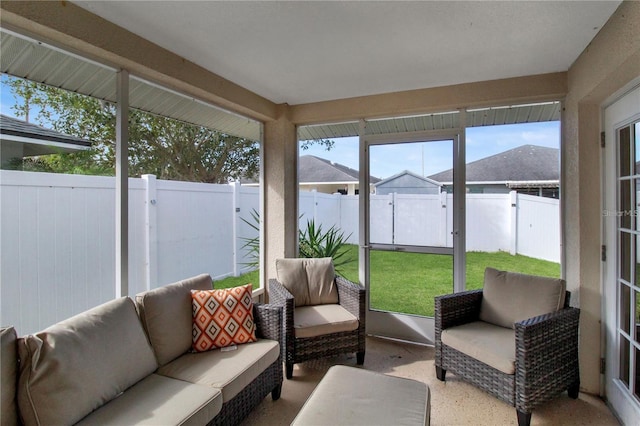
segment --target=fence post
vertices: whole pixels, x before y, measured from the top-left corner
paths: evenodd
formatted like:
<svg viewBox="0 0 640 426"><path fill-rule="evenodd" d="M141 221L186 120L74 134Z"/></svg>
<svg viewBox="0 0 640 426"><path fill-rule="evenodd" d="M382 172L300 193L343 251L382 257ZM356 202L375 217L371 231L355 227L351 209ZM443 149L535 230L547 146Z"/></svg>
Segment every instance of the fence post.
<svg viewBox="0 0 640 426"><path fill-rule="evenodd" d="M146 289L149 290L157 287L157 250L158 246L157 231L157 185L156 176L151 174L142 175L143 182L145 183L145 249Z"/></svg>
<svg viewBox="0 0 640 426"><path fill-rule="evenodd" d="M447 198L447 191L440 191L439 196L440 194L440 202L441 206L440 210L439 227L439 242L441 246L446 247L447 245L447 217L448 213Z"/></svg>
<svg viewBox="0 0 640 426"><path fill-rule="evenodd" d="M517 253L517 200L518 202L517 192L513 190L509 192L511 225L510 234L510 255L516 255Z"/></svg>
<svg viewBox="0 0 640 426"><path fill-rule="evenodd" d="M397 202L396 198L397 194L398 193L394 192L391 194L392 212L392 217L391 219L392 223L392 227L391 244L395 244L396 242L395 234L396 232L396 226L397 210L396 212L397 206Z"/></svg>
<svg viewBox="0 0 640 426"><path fill-rule="evenodd" d="M240 275L239 261L242 259L239 253L240 247L238 240L240 237L240 228L241 224L240 215L241 211L240 204L240 181L236 179L231 185L233 189L232 204L233 212L232 216L233 242L233 276L236 277Z"/></svg>
<svg viewBox="0 0 640 426"><path fill-rule="evenodd" d="M318 207L317 193L318 193L316 189L314 189L312 190L313 196L313 220L317 227L319 224L319 223L317 219L317 205Z"/></svg>

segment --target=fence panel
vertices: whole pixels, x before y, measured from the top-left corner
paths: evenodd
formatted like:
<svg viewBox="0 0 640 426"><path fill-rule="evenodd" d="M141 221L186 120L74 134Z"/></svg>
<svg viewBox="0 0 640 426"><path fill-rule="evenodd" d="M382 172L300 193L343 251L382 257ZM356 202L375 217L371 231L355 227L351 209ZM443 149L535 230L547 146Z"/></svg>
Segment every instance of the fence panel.
<svg viewBox="0 0 640 426"><path fill-rule="evenodd" d="M394 244L442 247L446 245L446 239L443 240L444 233L441 229L446 228L446 221L442 220L442 206L440 194L425 194L421 195L405 194L395 194L394 201Z"/></svg>
<svg viewBox="0 0 640 426"><path fill-rule="evenodd" d="M320 224L324 232L333 226L337 228L341 228L341 218L340 211L341 195L328 194L315 192L315 216L314 216L316 225Z"/></svg>
<svg viewBox="0 0 640 426"><path fill-rule="evenodd" d="M219 185L166 181L158 180L157 188L158 285L163 285L202 273L209 273L215 280L231 275L234 268L233 249L234 242L233 215L233 187L229 185Z"/></svg>
<svg viewBox="0 0 640 426"><path fill-rule="evenodd" d="M1 209L0 228L2 242L0 275L1 285L1 325L14 325L20 334L32 333L58 321L112 299L115 295L115 203L114 180L110 178L2 171L0 198Z"/></svg>
<svg viewBox="0 0 640 426"><path fill-rule="evenodd" d="M307 221L315 218L315 199L314 192L306 191L299 191L298 202L299 229L305 229Z"/></svg>
<svg viewBox="0 0 640 426"><path fill-rule="evenodd" d="M359 244L359 197L356 195L342 195L340 198L340 226L346 236L350 237L346 240L350 244Z"/></svg>
<svg viewBox="0 0 640 426"><path fill-rule="evenodd" d="M466 194L466 251L483 251L487 252L506 251L510 251L511 243L511 217L510 194Z"/></svg>
<svg viewBox="0 0 640 426"><path fill-rule="evenodd" d="M152 265L148 265L147 254L149 241L147 236L148 230L146 203L146 199L147 195L145 182L141 179L131 178L128 183L129 187L129 212L128 216L129 228L128 254L129 268L128 274L129 280L129 294L136 294L151 288L157 286L157 274L152 281L147 279L148 269L152 267L157 261L157 256L154 260Z"/></svg>
<svg viewBox="0 0 640 426"><path fill-rule="evenodd" d="M386 244L392 244L394 236L393 221L393 194L387 195L370 195L370 239L371 243Z"/></svg>
<svg viewBox="0 0 640 426"><path fill-rule="evenodd" d="M246 243L247 239L253 238L259 236L259 232L247 223L240 219L237 223L236 249L238 253L236 260L236 274L240 274L248 271L252 269L249 263L253 261L248 248L242 248ZM260 188L241 186L238 190L239 196L239 201L237 205L240 211L236 213L236 217L244 219L253 225L258 225L252 216L254 211L259 215L260 208L259 201L259 196Z"/></svg>
<svg viewBox="0 0 640 426"><path fill-rule="evenodd" d="M559 200L555 199L533 196L518 194L517 199L517 228L515 237L517 242L517 253L527 256L560 263L560 231L559 208Z"/></svg>

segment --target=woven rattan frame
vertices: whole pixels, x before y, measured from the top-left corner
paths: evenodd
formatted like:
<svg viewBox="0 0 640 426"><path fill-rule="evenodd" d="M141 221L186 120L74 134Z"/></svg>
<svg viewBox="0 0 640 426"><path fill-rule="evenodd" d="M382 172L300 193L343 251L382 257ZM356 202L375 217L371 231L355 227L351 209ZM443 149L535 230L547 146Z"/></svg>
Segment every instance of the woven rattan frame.
<svg viewBox="0 0 640 426"><path fill-rule="evenodd" d="M337 275L335 280L338 290L339 304L352 314L358 319L359 325L355 331L333 333L311 338L295 338L294 321L294 299L290 292L279 282L275 279L269 279L269 298L270 303L284 307L284 336L285 342L282 355L287 367L287 378L291 377L293 364L320 358L355 352L358 364L363 364L365 352L365 326L366 306L365 291L363 287Z"/></svg>
<svg viewBox="0 0 640 426"><path fill-rule="evenodd" d="M557 312L528 319L515 324L516 351L515 358L515 375L508 375L443 344L441 340L442 330L478 320L482 298L482 290L474 290L460 293L435 297L435 365L440 379L444 381L444 374L448 371L480 388L515 407L521 424L529 423L531 413L534 408L569 389L570 396L577 397L579 386L578 337L579 309L569 307L570 293L567 292L564 308Z"/></svg>
<svg viewBox="0 0 640 426"><path fill-rule="evenodd" d="M221 410L208 425L238 425L270 392L274 400L279 399L283 380L282 359L281 355L273 363L232 399L224 403ZM256 334L258 338L277 340L282 347L283 311L281 306L254 304L254 318L256 325Z"/></svg>

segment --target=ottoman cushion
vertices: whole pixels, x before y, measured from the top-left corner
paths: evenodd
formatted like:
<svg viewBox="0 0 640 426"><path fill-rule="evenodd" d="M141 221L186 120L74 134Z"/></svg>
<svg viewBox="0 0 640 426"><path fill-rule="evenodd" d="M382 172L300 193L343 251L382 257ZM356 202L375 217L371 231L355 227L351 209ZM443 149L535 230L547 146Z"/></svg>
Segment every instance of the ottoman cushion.
<svg viewBox="0 0 640 426"><path fill-rule="evenodd" d="M292 423L292 425L386 425L429 425L430 401L429 390L426 384L414 380L390 376L357 368L344 366L332 366L318 385Z"/></svg>

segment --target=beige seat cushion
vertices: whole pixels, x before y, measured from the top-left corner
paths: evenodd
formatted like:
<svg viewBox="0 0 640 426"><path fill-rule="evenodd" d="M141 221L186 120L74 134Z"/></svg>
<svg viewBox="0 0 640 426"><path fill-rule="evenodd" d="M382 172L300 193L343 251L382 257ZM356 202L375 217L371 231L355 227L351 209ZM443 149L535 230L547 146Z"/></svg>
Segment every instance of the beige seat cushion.
<svg viewBox="0 0 640 426"><path fill-rule="evenodd" d="M483 295L479 319L500 326L513 328L515 323L533 317L557 311L563 308L565 299L566 289L565 281L561 279L536 276L498 270L486 267L484 280Z"/></svg>
<svg viewBox="0 0 640 426"><path fill-rule="evenodd" d="M338 303L338 292L335 282L335 272L331 258L317 258L313 259L303 258L298 259L276 259L276 268L278 280L294 297L296 307L302 306L324 304L333 304Z"/></svg>
<svg viewBox="0 0 640 426"><path fill-rule="evenodd" d="M442 343L494 368L507 374L515 374L515 331L511 328L507 328L480 321L478 321L446 329L442 331L441 339Z"/></svg>
<svg viewBox="0 0 640 426"><path fill-rule="evenodd" d="M173 360L188 351L192 345L192 301L191 290L211 290L213 286L211 277L205 273L188 279L136 295L136 303L141 319L157 358L159 365L163 365Z"/></svg>
<svg viewBox="0 0 640 426"><path fill-rule="evenodd" d="M18 343L21 366L18 393L18 401L21 415L26 425L41 424L73 424L153 372L157 367L156 360L137 315L133 301L123 296L52 326L36 334L20 338Z"/></svg>
<svg viewBox="0 0 640 426"><path fill-rule="evenodd" d="M357 368L344 366L333 366L327 372L294 420L291 425L392 425L396 426L409 425L415 426L430 425L430 396L429 389L425 383L409 379L390 376Z"/></svg>
<svg viewBox="0 0 640 426"><path fill-rule="evenodd" d="M0 424L3 426L12 426L18 424L18 418L16 400L16 394L18 371L17 338L16 330L12 327L0 328L0 358L1 368L0 372L1 388L1 399L0 406L2 410L1 420Z"/></svg>
<svg viewBox="0 0 640 426"><path fill-rule="evenodd" d="M156 374L152 374L138 383L116 398L81 420L77 425L86 426L90 425L103 426L139 425L190 425L197 426L206 424L220 412L222 405L222 396L220 390L174 379Z"/></svg>
<svg viewBox="0 0 640 426"><path fill-rule="evenodd" d="M322 305L296 307L294 311L294 329L296 338L303 338L314 337L333 333L356 330L359 325L358 319L339 304L324 304Z"/></svg>
<svg viewBox="0 0 640 426"><path fill-rule="evenodd" d="M229 401L248 385L274 362L278 359L280 351L279 343L272 340L260 339L258 341L237 346L236 350L224 351L220 349L199 353L188 353L160 368L158 374L189 382L221 389L224 403Z"/></svg>

